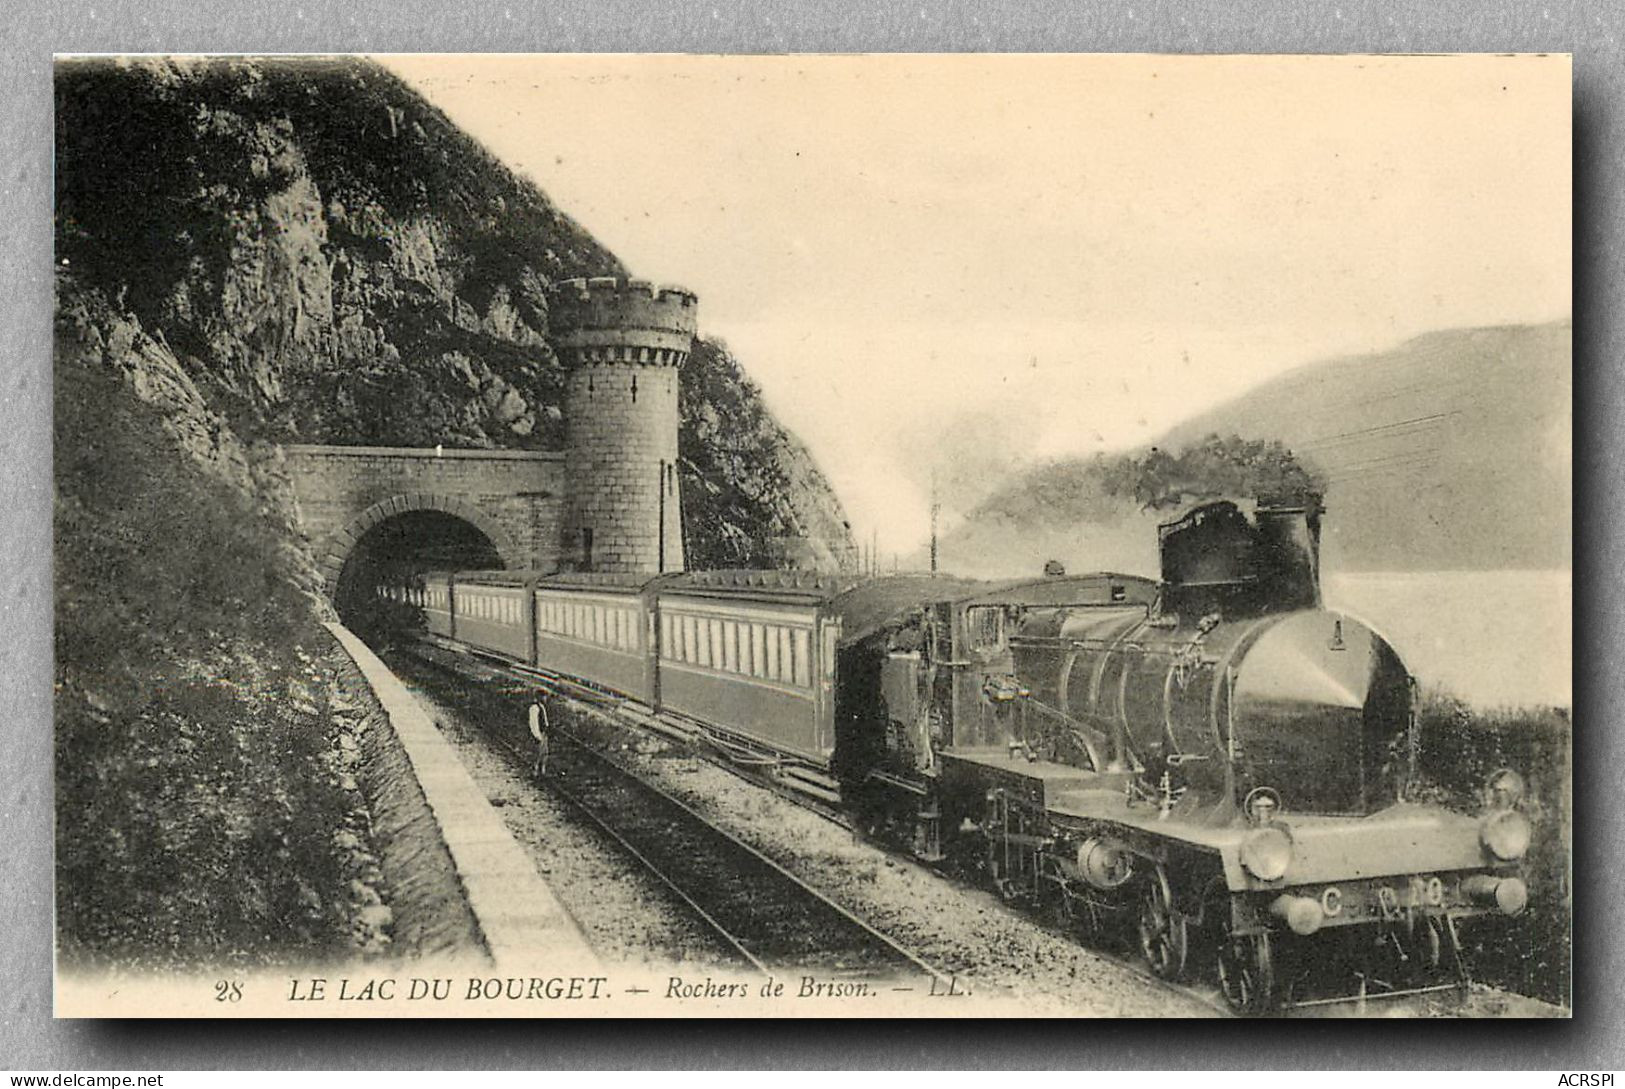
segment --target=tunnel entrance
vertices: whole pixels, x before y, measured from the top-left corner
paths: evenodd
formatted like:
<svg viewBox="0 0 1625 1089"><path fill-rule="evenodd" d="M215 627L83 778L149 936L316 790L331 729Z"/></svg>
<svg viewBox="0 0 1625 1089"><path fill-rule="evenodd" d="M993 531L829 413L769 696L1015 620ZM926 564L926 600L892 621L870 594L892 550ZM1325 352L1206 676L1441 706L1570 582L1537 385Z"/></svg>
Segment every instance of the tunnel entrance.
<svg viewBox="0 0 1625 1089"><path fill-rule="evenodd" d="M495 543L482 531L461 517L435 509L419 509L393 515L372 526L359 538L344 563L334 593L334 604L344 624L367 626L374 610L374 588L381 583L392 583L430 571L502 569L505 565Z"/></svg>

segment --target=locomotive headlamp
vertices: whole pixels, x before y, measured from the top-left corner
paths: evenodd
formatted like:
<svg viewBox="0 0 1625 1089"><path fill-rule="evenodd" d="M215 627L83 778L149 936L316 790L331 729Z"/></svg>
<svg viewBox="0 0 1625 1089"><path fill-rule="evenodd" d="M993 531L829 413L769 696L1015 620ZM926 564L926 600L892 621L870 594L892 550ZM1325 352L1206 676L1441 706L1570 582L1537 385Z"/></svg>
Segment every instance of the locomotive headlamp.
<svg viewBox="0 0 1625 1089"><path fill-rule="evenodd" d="M1245 869L1254 876L1265 881L1279 880L1285 875L1292 859L1293 845L1290 833L1280 825L1272 824L1253 829L1243 841L1240 850L1240 860Z"/></svg>
<svg viewBox="0 0 1625 1089"><path fill-rule="evenodd" d="M1523 778L1516 772L1509 768L1502 768L1489 776L1486 781L1485 788L1486 801L1489 807L1495 809L1510 809L1516 807L1524 797L1525 787Z"/></svg>
<svg viewBox="0 0 1625 1089"><path fill-rule="evenodd" d="M1494 857L1502 861L1514 861L1523 857L1529 846L1531 838L1531 827L1527 819L1516 810L1504 809L1492 813L1481 823L1480 838L1483 845Z"/></svg>

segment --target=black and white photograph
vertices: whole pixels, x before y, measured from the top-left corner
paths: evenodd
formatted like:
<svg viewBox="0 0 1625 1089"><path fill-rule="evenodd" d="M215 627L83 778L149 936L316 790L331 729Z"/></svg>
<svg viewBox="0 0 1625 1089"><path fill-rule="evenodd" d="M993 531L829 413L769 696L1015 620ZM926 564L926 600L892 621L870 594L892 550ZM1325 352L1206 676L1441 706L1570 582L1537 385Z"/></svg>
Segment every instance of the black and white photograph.
<svg viewBox="0 0 1625 1089"><path fill-rule="evenodd" d="M1573 89L1568 55L789 54L58 55L55 59L53 292L55 1016L67 1018L1572 1018Z"/></svg>

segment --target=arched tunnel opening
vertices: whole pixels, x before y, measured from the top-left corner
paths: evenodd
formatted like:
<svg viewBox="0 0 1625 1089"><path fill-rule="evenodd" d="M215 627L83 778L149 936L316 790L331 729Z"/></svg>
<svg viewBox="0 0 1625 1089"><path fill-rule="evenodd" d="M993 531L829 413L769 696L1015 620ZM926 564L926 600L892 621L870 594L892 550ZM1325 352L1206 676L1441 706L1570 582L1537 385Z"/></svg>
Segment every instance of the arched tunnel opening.
<svg viewBox="0 0 1625 1089"><path fill-rule="evenodd" d="M440 511L424 509L405 512L386 519L366 531L353 548L342 569L334 591L334 605L343 623L359 632L399 621L382 615L374 590L378 585L398 583L430 571L491 570L506 566L490 537L463 518Z"/></svg>

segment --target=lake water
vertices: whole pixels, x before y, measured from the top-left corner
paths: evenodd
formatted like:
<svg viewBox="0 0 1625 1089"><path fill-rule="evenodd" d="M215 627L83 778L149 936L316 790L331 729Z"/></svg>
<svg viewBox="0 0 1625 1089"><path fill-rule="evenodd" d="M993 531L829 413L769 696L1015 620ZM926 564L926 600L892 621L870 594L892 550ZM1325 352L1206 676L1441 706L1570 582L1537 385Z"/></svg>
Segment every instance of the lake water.
<svg viewBox="0 0 1625 1089"><path fill-rule="evenodd" d="M1456 571L1413 573L1324 573L1323 588L1326 605L1364 619L1390 640L1424 687L1439 686L1478 707L1548 704L1567 707L1572 703L1572 574L1568 571Z"/></svg>

